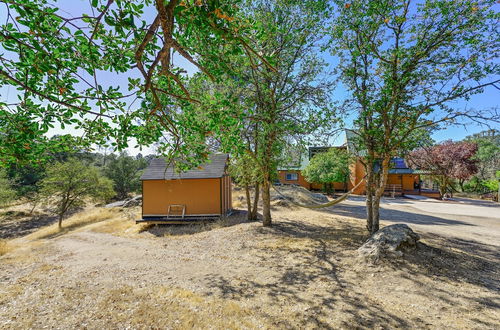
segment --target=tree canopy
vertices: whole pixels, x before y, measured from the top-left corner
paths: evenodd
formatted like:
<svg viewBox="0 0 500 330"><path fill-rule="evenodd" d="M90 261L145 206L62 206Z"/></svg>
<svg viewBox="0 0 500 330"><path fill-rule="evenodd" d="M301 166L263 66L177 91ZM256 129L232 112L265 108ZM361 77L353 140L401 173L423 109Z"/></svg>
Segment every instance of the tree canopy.
<svg viewBox="0 0 500 330"><path fill-rule="evenodd" d="M337 69L342 82L350 93L344 104L346 111L355 110L356 116L354 122L357 144L366 151L364 157L367 173L367 228L372 234L379 229L379 211L380 199L384 192L391 159L403 151L412 149L416 142L415 133L425 129L434 129L442 125L455 123L460 119L466 119L487 124L500 119L495 109L456 109L451 101L468 98L499 82L500 65L491 56L499 51L497 24L500 14L493 9L496 1L490 0L479 3L471 1L426 0L421 2L390 0L358 0L347 3L337 0L336 5L339 10L334 19L330 50L341 59ZM381 164L380 174L375 173L374 169L377 163Z"/></svg>
<svg viewBox="0 0 500 330"><path fill-rule="evenodd" d="M58 216L60 229L62 226L62 221L64 217L68 212L84 205L87 199L98 201L105 201L114 196L115 194L111 180L102 176L96 167L85 164L75 159L71 159L63 163L55 163L47 169L47 176L41 181L41 195L44 196L49 207L54 207L54 213Z"/></svg>
<svg viewBox="0 0 500 330"><path fill-rule="evenodd" d="M118 198L123 199L127 197L131 193L140 189L141 183L139 179L139 171L141 166L138 161L124 153L122 153L117 157L113 157L109 160L107 165L104 170L106 176L113 181L113 186Z"/></svg>
<svg viewBox="0 0 500 330"><path fill-rule="evenodd" d="M478 148L475 158L477 160L478 172L475 176L476 186L476 190L481 183L485 181L496 181L496 173L500 167L500 131L492 129L485 131L466 137L465 141L476 143Z"/></svg>
<svg viewBox="0 0 500 330"><path fill-rule="evenodd" d="M332 148L326 152L319 153L314 156L306 167L302 172L302 174L308 182L325 184L325 186L333 182L347 182L350 173L349 166L351 162L351 157L347 151L348 150L337 148Z"/></svg>
<svg viewBox="0 0 500 330"><path fill-rule="evenodd" d="M256 62L251 56L231 58L229 72L224 77L224 81L218 84L209 84L205 76L195 77L191 80L193 88L201 97L201 103L194 106L191 111L184 109L179 116L179 121L186 123L181 129L184 143L193 145L195 150L202 154L209 151L209 141L215 141L219 148L232 154L236 157L251 157L262 178L263 224L271 225L270 202L269 192L271 183L276 177L278 164L287 145L298 142L309 136L317 129L332 124L330 91L332 84L331 78L327 73L326 63L319 55L323 43L322 30L327 19L328 7L325 3L314 1L275 1L275 2L263 1L247 1L242 9L259 27L255 32L252 42L254 49L265 58L269 58L272 69L263 63Z"/></svg>
<svg viewBox="0 0 500 330"><path fill-rule="evenodd" d="M161 0L107 1L91 0L89 9L81 5L80 12L69 14L59 8L58 1L37 0L33 1L9 1L2 1L7 18L0 26L0 86L12 86L18 90L16 101L0 102L1 130L14 133L1 136L2 142L0 161L21 159L23 155L36 162L37 156L31 141L47 142L43 135L57 125L83 130L82 143L89 145L95 143L102 144L111 139L111 144L118 149L126 148L133 137L141 145L150 145L166 134L168 138L163 141L175 151L179 146L179 126L172 116L173 109L192 106L196 101L186 87L188 72L179 63L186 62L214 82L218 81L229 69L227 60L231 57L248 56L270 68L266 59L252 49L247 34L250 30L253 34L258 28L240 12L238 1L197 1ZM129 86L121 86L106 78L112 75L127 75Z"/></svg>
<svg viewBox="0 0 500 330"><path fill-rule="evenodd" d="M420 148L410 153L407 158L407 163L411 168L423 170L429 172L431 177L435 178L438 183L441 197L443 197L448 191L453 179L464 180L468 179L478 172L477 161L475 157L477 150L477 144L469 142L460 142L446 141L442 143L428 148Z"/></svg>

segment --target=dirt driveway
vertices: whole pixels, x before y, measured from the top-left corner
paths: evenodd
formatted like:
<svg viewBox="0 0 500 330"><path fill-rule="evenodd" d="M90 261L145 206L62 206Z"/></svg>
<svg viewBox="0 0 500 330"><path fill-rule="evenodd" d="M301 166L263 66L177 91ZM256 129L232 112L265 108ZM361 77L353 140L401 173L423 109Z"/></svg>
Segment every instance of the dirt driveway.
<svg viewBox="0 0 500 330"><path fill-rule="evenodd" d="M456 199L452 201L441 201L430 199L415 200L406 198L391 199L387 198L381 202L381 219L385 224L398 223L405 223L411 226L416 231L446 236L466 241L471 240L500 247L500 204L487 201L479 201L468 199ZM365 219L365 197L351 196L347 201L328 209L327 212L339 215L354 217L360 219Z"/></svg>
<svg viewBox="0 0 500 330"><path fill-rule="evenodd" d="M363 221L305 209L275 208L273 212L274 226L266 229L258 222L246 222L244 211L237 213L223 227L185 226L158 226L136 234L129 232L135 225L120 227L132 221L126 219L104 220L64 234L27 242L25 237L18 238L22 246L0 258L0 328L102 329L107 328L138 329L162 328L265 329L348 329L371 328L467 329L474 328L494 329L497 325L499 300L497 251L478 243L474 248L425 234L420 248L402 259L371 266L358 260L356 249L367 239Z"/></svg>

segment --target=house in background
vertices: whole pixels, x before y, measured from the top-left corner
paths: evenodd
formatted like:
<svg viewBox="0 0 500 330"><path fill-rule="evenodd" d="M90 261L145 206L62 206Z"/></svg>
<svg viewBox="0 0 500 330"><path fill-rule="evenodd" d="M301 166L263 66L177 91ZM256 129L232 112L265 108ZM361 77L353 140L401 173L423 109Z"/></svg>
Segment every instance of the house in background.
<svg viewBox="0 0 500 330"><path fill-rule="evenodd" d="M164 159L158 158L152 160L141 177L143 197L142 208L142 219L137 222L160 223L183 223L190 220L211 219L216 219L228 214L232 210L231 179L227 172L228 160L228 154L217 153L209 155L209 161L194 169L184 172L178 173L172 164L168 165Z"/></svg>
<svg viewBox="0 0 500 330"><path fill-rule="evenodd" d="M355 142L355 133L351 130L346 130L346 140L343 145L335 147L328 147L324 146L318 147L310 147L307 153L301 154L295 166L283 166L278 169L279 178L279 182L283 184L296 184L310 190L322 189L322 185L308 182L302 175L302 171L308 164L311 158L318 153L327 151L331 148L344 148L352 154L357 155L356 159L350 167L350 175L347 184L340 182L334 182L332 183L335 190L350 190L363 180L366 174L364 166L362 162L363 156L363 150L357 150L357 146ZM439 192L428 189L422 189L420 175L424 172L417 170L413 170L406 165L403 158L394 158L392 161L392 167L389 171L386 189L386 194L393 195L416 194L420 194L432 197L439 197ZM352 194L365 195L365 184L362 183Z"/></svg>
<svg viewBox="0 0 500 330"><path fill-rule="evenodd" d="M346 149L345 145L342 146L334 147L309 147L307 153L303 154L298 154L298 160L295 160L295 165L285 166L278 168L279 182L283 184L296 184L301 186L309 190L321 190L324 185L316 183L311 183L306 180L302 174L302 170L308 165L310 160L315 155L319 153L328 151L331 148L341 148ZM346 186L344 182L333 182L332 187L336 190L344 190ZM349 187L349 181L348 183L348 189L352 189L352 186Z"/></svg>

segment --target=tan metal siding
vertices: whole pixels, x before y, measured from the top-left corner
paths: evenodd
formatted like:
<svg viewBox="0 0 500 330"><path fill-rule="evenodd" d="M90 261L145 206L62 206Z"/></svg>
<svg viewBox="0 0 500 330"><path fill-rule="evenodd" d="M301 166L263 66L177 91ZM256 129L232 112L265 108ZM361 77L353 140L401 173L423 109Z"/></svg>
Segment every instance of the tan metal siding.
<svg viewBox="0 0 500 330"><path fill-rule="evenodd" d="M201 214L220 214L221 197L220 184L220 179L217 178L213 179L195 179L173 180L151 180L143 181L143 215L167 215L168 205L175 204L186 205L186 214L190 215Z"/></svg>

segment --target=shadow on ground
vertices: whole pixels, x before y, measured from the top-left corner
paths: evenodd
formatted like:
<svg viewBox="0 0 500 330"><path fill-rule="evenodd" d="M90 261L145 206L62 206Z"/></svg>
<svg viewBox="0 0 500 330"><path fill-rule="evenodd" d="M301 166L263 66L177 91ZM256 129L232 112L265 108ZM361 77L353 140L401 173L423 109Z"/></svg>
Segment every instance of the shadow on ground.
<svg viewBox="0 0 500 330"><path fill-rule="evenodd" d="M245 300L264 295L274 304L288 308L290 303L308 306L305 310L297 313L297 318L289 322L300 322L300 324L279 324L286 327L310 327L331 328L331 323L324 321L341 314L344 319L340 327L372 327L379 324L390 328L394 327L427 326L427 320L418 319L406 319L399 313L392 313L375 301L367 299L364 289L358 284L365 282L370 273L380 277L376 282L391 280L398 281L401 275L421 287L427 296L428 301L438 300L440 304L455 309L455 299L459 298L490 307L500 307L495 299L479 298L475 295L461 294L442 289L441 283L447 289L451 283L467 282L497 293L500 288L497 281L499 272L498 262L499 254L495 247L475 242L464 242L458 239L446 239L436 235L425 235L426 244L421 243L416 250L395 261L384 261L374 270L368 265L356 258L356 250L367 238L362 222L358 225L348 221L336 220L335 226L311 224L288 219L274 224L272 228L254 227L256 240L269 238L276 239L276 243L260 246L249 252L257 254L260 258L260 266L270 267L277 275L267 280L245 278L243 279L226 278L219 275L207 275L206 282L226 299ZM311 291L316 293L311 297L302 293ZM495 326L491 323L481 321L487 326ZM392 286L388 282L383 284L386 288Z"/></svg>
<svg viewBox="0 0 500 330"><path fill-rule="evenodd" d="M5 212L0 219L0 238L6 239L10 239L23 236L28 234L40 228L57 222L57 217L43 214L30 216L29 214L16 215Z"/></svg>
<svg viewBox="0 0 500 330"><path fill-rule="evenodd" d="M247 220L247 216L248 212L243 210L234 210L230 216L213 221L190 222L185 224L153 224L146 227L144 231L159 237L170 236L176 236L189 235L209 231L218 228L229 227L243 223L252 222L252 221ZM261 218L260 213L257 218Z"/></svg>
<svg viewBox="0 0 500 330"><path fill-rule="evenodd" d="M457 225L474 226L473 224L459 220L447 219L442 217L429 215L425 214L421 211L411 212L407 212L399 210L385 209L382 204L380 211L380 220L397 223L403 222L409 224L434 225ZM366 207L363 205L354 205L345 203L341 203L329 208L319 209L321 212L331 214L360 219L366 219ZM364 201L364 199L354 199L350 198L350 200L359 201ZM396 202L391 200L391 203ZM404 203L404 200L399 202Z"/></svg>
<svg viewBox="0 0 500 330"><path fill-rule="evenodd" d="M51 225L58 221L58 217L53 215L34 211L33 215L26 212L18 211L5 211L0 214L0 238L5 239L11 239L27 235L43 227ZM82 208L78 208L68 212L65 216L66 219L82 211ZM44 238L51 238L49 237L41 237ZM60 233L66 232L64 231Z"/></svg>

